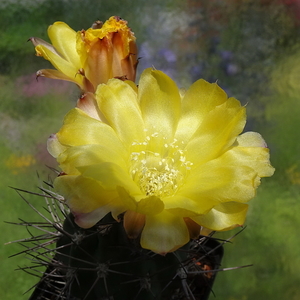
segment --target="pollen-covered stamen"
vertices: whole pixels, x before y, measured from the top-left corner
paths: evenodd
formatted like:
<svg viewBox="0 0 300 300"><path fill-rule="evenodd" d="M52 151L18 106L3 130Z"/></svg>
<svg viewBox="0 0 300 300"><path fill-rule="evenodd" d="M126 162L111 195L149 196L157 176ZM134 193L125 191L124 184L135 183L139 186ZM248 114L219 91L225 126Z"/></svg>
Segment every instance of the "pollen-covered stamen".
<svg viewBox="0 0 300 300"><path fill-rule="evenodd" d="M140 188L147 196L156 196L160 197L173 195L183 183L184 179L193 164L186 160L185 153L183 149L183 144L181 144L175 139L171 142L166 142L165 138L161 138L158 133L155 133L150 136L147 136L143 142L134 142L132 145L131 160L131 175Z"/></svg>

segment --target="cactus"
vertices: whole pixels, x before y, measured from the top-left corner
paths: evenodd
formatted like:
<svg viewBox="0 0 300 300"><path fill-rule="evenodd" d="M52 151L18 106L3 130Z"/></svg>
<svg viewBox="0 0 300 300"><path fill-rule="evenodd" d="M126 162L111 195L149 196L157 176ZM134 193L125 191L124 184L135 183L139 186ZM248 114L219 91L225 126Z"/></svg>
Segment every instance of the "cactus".
<svg viewBox="0 0 300 300"><path fill-rule="evenodd" d="M71 81L80 87L81 95L75 108L68 113L60 130L48 138L47 149L60 165L61 171L55 181L56 188L64 195L66 199L52 191L53 185L48 183L49 189L41 188L42 193L36 193L46 199L48 216L44 215L27 202L44 220L40 223L24 222L20 224L43 231L41 235L31 234L30 238L20 241L26 247L22 252L32 257L33 265L22 269L30 273L43 273L30 299L111 300L204 300L208 298L223 255L223 245L211 236L202 236L189 242L189 238L197 237L201 227L221 231L235 228L244 223L248 207L246 203L254 196L261 177L271 176L274 170L269 161L269 154L264 141L258 133L248 132L241 134L246 121L245 110L237 99L231 98L215 83L198 80L185 92L180 91L175 82L163 72L149 68L143 71L139 83L135 84L138 56L134 34L122 18L114 16L104 23L97 20L89 29L76 32L63 22L56 22L47 29L52 45L39 38L30 38L38 56L42 56L53 64L57 70L43 69L36 73L40 76ZM77 216L76 223L73 216L66 203ZM166 247L163 242L168 240L169 233L172 237ZM111 212L114 218L109 214L102 218L104 212ZM39 267L45 267L46 271L39 271ZM96 213L91 219L90 213Z"/></svg>
<svg viewBox="0 0 300 300"><path fill-rule="evenodd" d="M63 22L56 22L47 29L52 45L38 38L31 38L38 56L42 56L53 64L57 70L41 69L36 75L71 81L80 87L81 95L75 108L68 113L60 130L48 138L47 149L57 161L61 169L55 181L55 187L66 199L47 189L41 189L46 200L51 219L37 211L45 219L41 224L24 222L24 226L34 227L43 231L42 235L23 240L32 244L23 251L33 257L34 265L23 270L31 272L42 266L46 268L30 299L111 300L204 300L208 298L223 254L222 244L211 236L188 240L199 236L201 226L218 231L233 229L244 223L248 207L246 203L254 196L261 177L271 176L274 170L269 161L269 154L264 141L258 133L248 132L241 134L246 121L245 110L237 99L231 98L215 83L198 80L185 92L180 91L175 82L161 71L149 68L143 71L138 84L134 84L138 59L134 34L122 18L114 16L104 23L97 20L89 29L76 32ZM76 215L76 224L73 216L66 203ZM107 212L111 212L115 218L110 215L102 216Z"/></svg>
<svg viewBox="0 0 300 300"><path fill-rule="evenodd" d="M24 222L17 224L42 230L43 234L39 235L32 234L30 238L19 241L26 249L20 252L29 255L33 261L32 265L21 269L31 274L43 273L29 300L49 299L90 300L152 300L156 299L167 300L171 299L182 300L203 300L208 299L216 273L219 268L223 253L222 243L211 237L202 237L187 244L176 251L163 256L141 248L138 240L129 239L124 231L121 216L119 222L115 221L109 214L90 229L82 229L75 224L73 216L61 201L61 197L49 190L42 188L43 193L36 194L45 198L47 205L46 214L42 214L31 205L20 192L27 192L17 189L22 197L44 220L38 223ZM40 267L47 268L41 272Z"/></svg>

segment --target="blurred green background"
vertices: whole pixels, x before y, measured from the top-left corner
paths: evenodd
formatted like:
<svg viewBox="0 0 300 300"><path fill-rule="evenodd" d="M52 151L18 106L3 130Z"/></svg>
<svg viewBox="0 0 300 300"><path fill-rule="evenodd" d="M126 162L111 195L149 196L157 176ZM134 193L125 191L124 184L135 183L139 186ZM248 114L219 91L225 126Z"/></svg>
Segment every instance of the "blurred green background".
<svg viewBox="0 0 300 300"><path fill-rule="evenodd" d="M18 222L18 218L33 221L37 219L36 215L9 186L35 191L41 180L46 180L51 171L45 165L55 166L55 162L47 153L45 144L48 136L59 129L64 115L74 104L79 93L72 84L43 78L35 79L35 72L39 69L49 67L48 61L35 57L33 46L26 42L29 37L36 36L47 40L47 26L56 21L64 21L76 30L87 29L96 19L105 20L112 15L118 15L129 21L129 25L136 34L141 57L139 71L152 66L167 73L182 87L186 87L199 78L218 83L230 96L234 96L247 105L248 117L247 129L261 132L271 149L271 160L276 169L275 175L271 178L264 179L257 196L250 204L251 208L246 222L247 228L230 243L225 246L225 255L222 267L231 267L254 264L248 268L218 273L211 298L231 300L300 299L300 245L298 229L300 225L300 25L300 0L168 0L164 1L94 0L40 0L6 1L0 0L0 142L1 242L0 258L1 262L0 295L4 300L29 299L30 292L23 295L38 279L19 271L13 271L19 266L29 265L30 261L23 256L7 257L22 250L21 246L14 244L3 246L7 242L29 236L25 228L4 223L4 221ZM27 196L29 200L41 210L44 205L43 199ZM227 238L235 232L227 232L220 236Z"/></svg>

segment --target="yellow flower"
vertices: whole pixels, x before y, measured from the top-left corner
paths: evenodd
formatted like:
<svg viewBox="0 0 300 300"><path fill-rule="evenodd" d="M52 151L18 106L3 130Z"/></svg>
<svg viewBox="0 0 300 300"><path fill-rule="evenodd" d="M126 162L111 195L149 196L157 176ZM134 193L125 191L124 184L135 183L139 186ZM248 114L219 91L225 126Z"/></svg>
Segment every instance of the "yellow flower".
<svg viewBox="0 0 300 300"><path fill-rule="evenodd" d="M51 41L52 45L38 38L32 38L30 39L35 46L37 56L41 56L50 61L57 70L49 69L45 69L37 71L37 76L43 76L55 79L60 79L74 82L85 92L94 92L100 83L106 83L110 78L119 77L134 81L135 79L137 63L137 50L135 42L135 36L128 26L126 21L118 17L112 17L103 24L99 21L95 22L92 27L87 30L83 30L76 32L63 22L56 22L48 28L48 34Z"/></svg>
<svg viewBox="0 0 300 300"><path fill-rule="evenodd" d="M138 88L131 82L112 79L106 84L99 85L95 96L99 115L90 115L78 108L71 110L65 118L64 124L58 133L50 137L48 144L49 151L58 161L63 172L55 181L56 188L62 193L75 216L76 223L83 228L91 227L109 212L117 219L120 214L124 212L124 227L129 237L135 238L141 235L141 246L162 254L173 251L199 235L201 226L207 229L221 231L241 226L244 222L248 206L246 203L254 196L261 177L271 176L274 170L269 161L269 152L263 139L257 132L242 133L246 121L245 108L235 98L228 98L224 91L216 84L211 84L203 80L196 81L185 93L178 89L175 83L166 75L160 71L148 69L142 73Z"/></svg>

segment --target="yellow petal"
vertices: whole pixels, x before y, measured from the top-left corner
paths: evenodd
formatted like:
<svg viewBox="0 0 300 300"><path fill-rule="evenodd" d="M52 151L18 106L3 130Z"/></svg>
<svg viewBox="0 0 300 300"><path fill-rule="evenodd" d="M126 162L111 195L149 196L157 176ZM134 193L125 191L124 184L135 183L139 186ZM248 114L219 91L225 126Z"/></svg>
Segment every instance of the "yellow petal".
<svg viewBox="0 0 300 300"><path fill-rule="evenodd" d="M143 141L145 136L144 125L140 109L138 104L136 91L132 89L132 87L125 82L118 79L111 79L107 85L99 85L96 94L98 105L109 124L115 131L120 138L128 147L131 146L133 141Z"/></svg>
<svg viewBox="0 0 300 300"><path fill-rule="evenodd" d="M77 225L82 228L90 228L93 226L109 213L111 210L111 206L109 205L104 205L88 213L77 213L73 212L75 218L74 220Z"/></svg>
<svg viewBox="0 0 300 300"><path fill-rule="evenodd" d="M125 169L128 167L126 162L124 160L122 154L117 152L114 148L109 148L105 145L99 145L94 144L90 145L86 145L70 147L60 154L57 160L64 172L68 174L78 174L78 168L88 166L95 164L99 164L105 162L113 162Z"/></svg>
<svg viewBox="0 0 300 300"><path fill-rule="evenodd" d="M96 41L94 40L102 39L109 34L112 33L125 30L128 30L127 21L115 16L112 16L99 28L93 26L85 31L85 39L87 44L91 44Z"/></svg>
<svg viewBox="0 0 300 300"><path fill-rule="evenodd" d="M138 197L134 197L130 196L126 190L122 187L118 187L117 189L120 196L121 201L123 201L124 205L125 207L126 205L127 210L133 211L137 213L148 215L154 215L162 212L164 208L164 203L160 198L155 196L143 197L143 195L138 195Z"/></svg>
<svg viewBox="0 0 300 300"><path fill-rule="evenodd" d="M135 72L136 66L137 54L137 50L135 42L131 43L132 39L130 35L130 29L127 28L127 30L119 31L114 34L112 38L114 53L114 60L112 66L113 73L116 76L124 76L128 79L135 80L135 74L132 76Z"/></svg>
<svg viewBox="0 0 300 300"><path fill-rule="evenodd" d="M218 158L200 166L192 170L186 181L186 182L178 192L177 195L181 195L195 200L200 199L203 201L211 202L213 207L218 202L226 202L231 201L244 202L248 201L254 197L259 180L257 172L247 165L247 161L243 162L235 159L234 155L228 155L229 150L225 154Z"/></svg>
<svg viewBox="0 0 300 300"><path fill-rule="evenodd" d="M63 152L67 149L66 147L61 144L58 140L56 135L54 134L53 134L48 138L47 143L47 149L50 154L55 158L56 158Z"/></svg>
<svg viewBox="0 0 300 300"><path fill-rule="evenodd" d="M48 35L55 49L68 61L73 64L76 69L80 69L81 64L80 63L80 58L76 50L76 32L72 29L64 22L56 22L52 25L48 27Z"/></svg>
<svg viewBox="0 0 300 300"><path fill-rule="evenodd" d="M89 92L82 95L77 102L77 107L81 110L83 111L91 117L97 120L102 121L107 124L106 120L103 115L99 109L95 97L96 96L92 93Z"/></svg>
<svg viewBox="0 0 300 300"><path fill-rule="evenodd" d="M146 249L152 250L152 251L163 255L169 252L174 251L180 247L186 244L189 240L189 232L183 218L177 217L166 211L164 211L159 214L154 215L150 216L146 216L145 226L142 232L141 239L141 246Z"/></svg>
<svg viewBox="0 0 300 300"><path fill-rule="evenodd" d="M111 16L103 25L102 30L103 34L107 35L107 33L112 32L116 32L123 31L127 33L127 38L131 40L135 41L135 38L129 27L127 25L127 21L117 16ZM99 29L99 34L101 34L100 31ZM101 36L97 36L100 37L101 39Z"/></svg>
<svg viewBox="0 0 300 300"><path fill-rule="evenodd" d="M228 150L228 155L232 155L238 161L242 164L246 164L256 171L259 177L268 177L273 175L275 170L270 163L270 159L269 150L266 146L265 142L261 135L255 132L246 132L238 137L237 140L238 146L233 148L229 152Z"/></svg>
<svg viewBox="0 0 300 300"><path fill-rule="evenodd" d="M240 202L244 202L249 200L255 196L256 189L260 182L260 177L269 176L273 174L274 170L269 161L269 154L264 142L260 135L255 133L245 133L237 138L237 142L235 147L225 153L220 157L201 166L192 170L187 180L187 182L177 195L183 195L195 199L201 199L204 201L217 201L224 202L233 200ZM249 147L241 147L244 145Z"/></svg>
<svg viewBox="0 0 300 300"><path fill-rule="evenodd" d="M53 79L64 80L76 83L76 84L80 84L73 78L73 79L67 76L63 73L57 70L51 69L42 69L38 71L37 70L36 76L39 77L45 77Z"/></svg>
<svg viewBox="0 0 300 300"><path fill-rule="evenodd" d="M78 167L78 169L84 177L93 179L97 181L105 190L110 191L116 191L117 187L122 187L125 189L130 191L133 195L137 195L141 194L140 190L132 179L129 175L123 168L119 166L114 163L104 162L106 163L100 163L87 166Z"/></svg>
<svg viewBox="0 0 300 300"><path fill-rule="evenodd" d="M86 72L85 73L86 77L91 81L95 89L101 83L106 83L110 78L123 77L134 81L136 72L137 62L137 52L134 35L128 26L126 21L121 19L118 17L112 17L107 21L105 22L101 28L91 28L85 31L81 31L77 38L77 50L80 54L82 65Z"/></svg>
<svg viewBox="0 0 300 300"><path fill-rule="evenodd" d="M149 130L149 134L159 133L163 143L163 138L168 138L164 142L173 141L174 134L176 129L180 114L181 99L180 98L179 90L174 81L162 72L160 71L150 69L146 69L142 74L139 84L139 93L138 95L145 126Z"/></svg>
<svg viewBox="0 0 300 300"><path fill-rule="evenodd" d="M200 79L193 84L187 91L184 95L182 102L182 114L175 137L179 140L184 141L186 144L196 131L209 111L210 111L227 100L227 96L225 92L215 83L212 84Z"/></svg>
<svg viewBox="0 0 300 300"><path fill-rule="evenodd" d="M83 67L85 71L85 75L90 81L93 85L96 90L98 84L103 83L107 83L108 80L116 75L112 73L113 55L113 48L111 42L106 37L102 39L99 39L94 43L89 51L84 64L83 63Z"/></svg>
<svg viewBox="0 0 300 300"><path fill-rule="evenodd" d="M137 93L138 93L138 87L133 81L129 80L125 80L124 82L125 82L129 85L130 85L133 90Z"/></svg>
<svg viewBox="0 0 300 300"><path fill-rule="evenodd" d="M39 45L42 45L49 49L50 51L59 56L60 56L64 57L53 47L54 46L39 38L33 37L29 39L33 44L35 47ZM39 56L39 53L36 54Z"/></svg>
<svg viewBox="0 0 300 300"><path fill-rule="evenodd" d="M63 175L56 178L54 182L54 186L57 191L64 196L68 205L73 212L78 213L89 213L98 208L105 205L111 203L114 199L118 198L118 194L114 191L108 191L104 190L100 184L96 181L90 178L84 178L83 176L69 175Z"/></svg>
<svg viewBox="0 0 300 300"><path fill-rule="evenodd" d="M68 77L70 78L70 80L75 82L79 85L82 86L83 78L81 74L78 74L79 69L70 62L54 53L43 45L38 45L36 48L37 53L39 53L39 55L44 57L45 59L50 61L53 66L58 70L63 73Z"/></svg>
<svg viewBox="0 0 300 300"><path fill-rule="evenodd" d="M200 233L202 230L202 226L196 223L196 222L189 218L184 218L184 220L189 231L189 234L191 239L195 239L199 238Z"/></svg>
<svg viewBox="0 0 300 300"><path fill-rule="evenodd" d="M124 215L124 220L123 222L124 228L129 238L137 238L140 234L145 224L145 215L132 211L128 211L128 209Z"/></svg>
<svg viewBox="0 0 300 300"><path fill-rule="evenodd" d="M186 147L186 156L187 160L192 161L195 166L217 157L229 148L234 142L236 138L242 131L245 125L246 119L245 108L241 106L240 102L233 98L230 98L221 105L211 110L203 119L202 123L196 131Z"/></svg>
<svg viewBox="0 0 300 300"><path fill-rule="evenodd" d="M267 144L266 143L260 134L256 132L246 132L237 137L238 146L241 147L254 147L267 148Z"/></svg>
<svg viewBox="0 0 300 300"><path fill-rule="evenodd" d="M205 197L200 197L188 198L188 195L184 195L184 190L182 193L178 193L175 195L168 197L164 197L163 200L166 209L173 213L175 215L183 217L188 217L206 213L208 211L219 202L216 200L212 199L208 201Z"/></svg>
<svg viewBox="0 0 300 300"><path fill-rule="evenodd" d="M126 151L120 140L117 136L112 128L106 124L93 118L92 118L78 108L74 108L65 117L64 124L60 130L57 134L57 136L61 144L71 146L76 146L94 144L104 144L107 148L114 149L118 153L126 153Z"/></svg>
<svg viewBox="0 0 300 300"><path fill-rule="evenodd" d="M246 204L234 202L229 202L227 203L222 203L215 207L208 213L202 216L192 218L195 222L209 229L218 231L229 230L239 226L243 225L245 220L247 211L249 206Z"/></svg>

